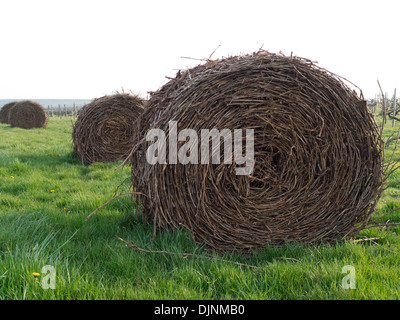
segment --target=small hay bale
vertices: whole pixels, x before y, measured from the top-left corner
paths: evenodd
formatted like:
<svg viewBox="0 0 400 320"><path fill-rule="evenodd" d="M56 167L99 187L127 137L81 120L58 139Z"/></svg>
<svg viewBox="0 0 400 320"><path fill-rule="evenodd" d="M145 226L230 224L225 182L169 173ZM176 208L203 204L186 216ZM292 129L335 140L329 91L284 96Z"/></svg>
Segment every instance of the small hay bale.
<svg viewBox="0 0 400 320"><path fill-rule="evenodd" d="M10 109L18 102L14 101L16 102L11 102L4 105L0 111L0 123L9 124L9 113Z"/></svg>
<svg viewBox="0 0 400 320"><path fill-rule="evenodd" d="M9 122L12 127L18 127L26 129L35 128L46 128L48 119L46 110L39 103L29 100L25 100L16 103L9 111Z"/></svg>
<svg viewBox="0 0 400 320"><path fill-rule="evenodd" d="M152 95L138 125L139 139L131 155L133 191L138 192L136 199L146 221L152 221L155 229L186 228L192 233L194 240L218 251L244 251L292 242L307 244L339 241L350 235L355 235L368 221L382 192L383 180L383 142L378 128L364 101L342 78L319 67L307 59L260 52L251 55L232 57L207 63L182 72ZM170 137L169 120L177 121L178 130L191 129L196 131L200 141L201 129L234 130L254 129L254 169L250 175L236 175L237 164L224 164L221 156L221 164L199 164L169 164L169 145L166 149L167 164L149 164L145 154L152 142L145 138L150 129L164 130L167 143ZM198 142L199 158L202 151ZM178 148L185 142L179 142Z"/></svg>
<svg viewBox="0 0 400 320"><path fill-rule="evenodd" d="M123 93L119 93L112 95L108 95L95 99L81 109L79 111L77 120L74 126L72 135L75 155L84 163L89 164L95 162L112 162L123 158L131 151L136 132L136 128L134 124L143 111L143 100L137 96Z"/></svg>

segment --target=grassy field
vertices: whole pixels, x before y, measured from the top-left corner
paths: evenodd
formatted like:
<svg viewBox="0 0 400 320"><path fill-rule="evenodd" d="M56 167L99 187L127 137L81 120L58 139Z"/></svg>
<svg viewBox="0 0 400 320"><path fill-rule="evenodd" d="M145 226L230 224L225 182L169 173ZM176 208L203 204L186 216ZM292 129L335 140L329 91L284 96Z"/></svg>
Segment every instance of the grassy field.
<svg viewBox="0 0 400 320"><path fill-rule="evenodd" d="M188 233L183 231L158 233L154 241L152 225L143 225L129 196L120 197L103 208L85 222L86 216L113 196L117 186L131 174L128 166L114 171L119 163L83 165L72 156L72 119L50 118L48 128L27 130L0 125L0 299L400 299L400 227L365 229L358 238L378 238L371 241L347 241L334 246L322 245L315 247L288 245L282 248L267 248L248 257L233 254L215 255L210 259L204 249L194 245ZM371 223L400 222L400 200L400 172L395 172L388 181L388 186ZM342 273L343 267L351 265L355 272L355 289L343 289L342 280L348 273ZM174 253L170 255L135 251L114 236L118 236L147 250L164 250ZM49 265L55 269L55 289L45 289L49 273L41 269ZM395 129L388 124L384 134L387 138ZM129 180L120 187L119 192L129 191ZM199 256L182 258L184 252ZM250 268L236 263L256 266ZM395 159L400 157L396 150ZM393 143L388 152L394 148Z"/></svg>

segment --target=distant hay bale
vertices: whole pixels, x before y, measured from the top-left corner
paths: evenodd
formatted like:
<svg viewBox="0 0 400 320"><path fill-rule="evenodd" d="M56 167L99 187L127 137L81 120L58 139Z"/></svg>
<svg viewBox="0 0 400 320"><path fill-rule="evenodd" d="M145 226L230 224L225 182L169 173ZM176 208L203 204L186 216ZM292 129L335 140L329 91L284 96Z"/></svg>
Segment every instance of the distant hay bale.
<svg viewBox="0 0 400 320"><path fill-rule="evenodd" d="M39 103L29 100L25 100L16 103L9 111L9 121L10 125L14 127L18 127L26 129L35 128L46 128L48 119L46 110Z"/></svg>
<svg viewBox="0 0 400 320"><path fill-rule="evenodd" d="M182 72L152 95L138 125L138 142L131 155L133 191L137 192L136 199L146 221L152 221L155 229L184 228L190 231L195 241L221 251L260 249L268 245L281 245L287 241L308 244L324 242L332 243L356 234L365 226L374 210L383 188L383 142L376 124L364 101L340 77L320 68L307 59L262 52L212 61ZM155 141L147 141L146 136L150 129L162 129L167 143L171 135L169 121L177 121L177 132L192 128L200 138L202 129L254 130L254 170L248 175L237 175L235 169L242 165L225 163L213 164L210 151L208 164L169 164L170 148L165 148L167 163L149 164L146 153ZM197 150L199 157L203 152L199 141ZM178 141L179 149L185 141ZM247 144L243 135L243 146Z"/></svg>
<svg viewBox="0 0 400 320"><path fill-rule="evenodd" d="M16 102L11 102L4 105L0 111L0 123L9 124L9 113L10 109L18 102L14 101Z"/></svg>
<svg viewBox="0 0 400 320"><path fill-rule="evenodd" d="M95 99L91 102L79 110L78 117L73 129L72 135L75 155L85 163L89 164L95 162L109 162L124 158L129 153L132 148L136 133L136 128L134 124L143 111L143 100L137 96L123 93L118 93L113 95L108 95Z"/></svg>

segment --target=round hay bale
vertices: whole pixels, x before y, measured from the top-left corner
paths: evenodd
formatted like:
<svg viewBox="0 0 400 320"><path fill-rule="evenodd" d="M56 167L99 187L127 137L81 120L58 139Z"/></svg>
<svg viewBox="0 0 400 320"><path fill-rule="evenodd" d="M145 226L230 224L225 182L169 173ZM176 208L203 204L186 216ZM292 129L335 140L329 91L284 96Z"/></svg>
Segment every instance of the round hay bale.
<svg viewBox="0 0 400 320"><path fill-rule="evenodd" d="M152 95L138 125L140 139L131 155L132 167L132 184L145 220L153 222L155 229L174 228L186 228L191 232L195 241L218 250L238 250L243 251L292 242L307 244L324 242L329 243L339 241L350 235L355 235L368 221L382 192L383 176L383 152L381 135L375 122L364 101L339 77L317 66L307 59L261 52L250 55L233 57L212 61L183 72L178 72L177 76ZM243 135L241 152L247 143L245 129L254 129L254 168L249 174L238 175L236 168L243 166L232 156L232 164L226 163L221 152L220 164L213 164L210 149L208 161L200 163L202 152L200 140L202 129L228 129L234 137L234 130L239 128ZM177 121L177 133L185 129L193 129L198 135L198 146L191 140L190 154L197 150L200 164L171 164L171 139L175 134L169 120ZM165 163L149 164L146 155L156 140L145 141L150 129L162 129L167 143ZM185 139L177 144L177 150L188 144Z"/></svg>
<svg viewBox="0 0 400 320"><path fill-rule="evenodd" d="M16 103L9 111L9 122L12 127L18 127L26 129L35 128L46 128L48 119L46 110L39 103L29 100L25 100Z"/></svg>
<svg viewBox="0 0 400 320"><path fill-rule="evenodd" d="M14 101L16 102L11 102L4 105L0 111L0 123L9 124L9 113L10 109L18 102Z"/></svg>
<svg viewBox="0 0 400 320"><path fill-rule="evenodd" d="M136 128L134 124L143 111L143 100L137 96L123 93L118 93L113 95L108 95L95 99L85 106L79 111L77 120L74 126L72 135L75 155L85 163L89 164L95 162L111 162L122 158L128 155L132 148L136 132Z"/></svg>

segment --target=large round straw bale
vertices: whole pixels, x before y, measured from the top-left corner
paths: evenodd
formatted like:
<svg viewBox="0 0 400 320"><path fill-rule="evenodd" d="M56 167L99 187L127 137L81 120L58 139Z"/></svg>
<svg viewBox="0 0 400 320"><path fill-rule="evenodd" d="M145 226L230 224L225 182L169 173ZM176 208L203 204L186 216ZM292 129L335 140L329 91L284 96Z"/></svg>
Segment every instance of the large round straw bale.
<svg viewBox="0 0 400 320"><path fill-rule="evenodd" d="M323 242L332 243L358 233L369 219L382 192L383 176L383 157L382 140L376 124L363 99L341 78L319 67L307 59L259 52L255 54L208 62L192 69L182 72L153 94L139 123L140 139L132 155L132 184L145 219L153 222L155 229L174 228L186 228L191 232L195 241L219 250L246 250L293 241L306 244ZM183 129L193 129L197 133L199 162L202 153L200 139L202 129L229 129L233 137L234 128L243 132L243 149L246 144L246 129L254 129L254 168L250 174L238 175L235 168L242 166L234 162L226 165L221 150L221 164L212 164L210 151L208 164L170 164L170 144L166 148L166 164L149 164L146 154L156 141L145 137L151 128L164 130L168 144L172 134L169 129L170 120L176 121L178 134ZM193 142L178 142L178 149Z"/></svg>
<svg viewBox="0 0 400 320"><path fill-rule="evenodd" d="M111 162L122 158L128 154L132 148L136 132L136 128L134 124L143 110L143 100L135 95L123 93L111 94L95 99L81 109L74 127L72 136L74 145L74 152L77 157L81 159L83 163L89 164L95 162Z"/></svg>
<svg viewBox="0 0 400 320"><path fill-rule="evenodd" d="M18 127L26 129L35 128L46 128L48 119L46 110L42 106L42 105L34 101L29 100L25 100L16 103L9 111L9 121L10 125L14 127Z"/></svg>
<svg viewBox="0 0 400 320"><path fill-rule="evenodd" d="M9 113L10 109L18 102L14 101L16 102L11 102L6 104L1 108L0 113L0 123L9 124Z"/></svg>

